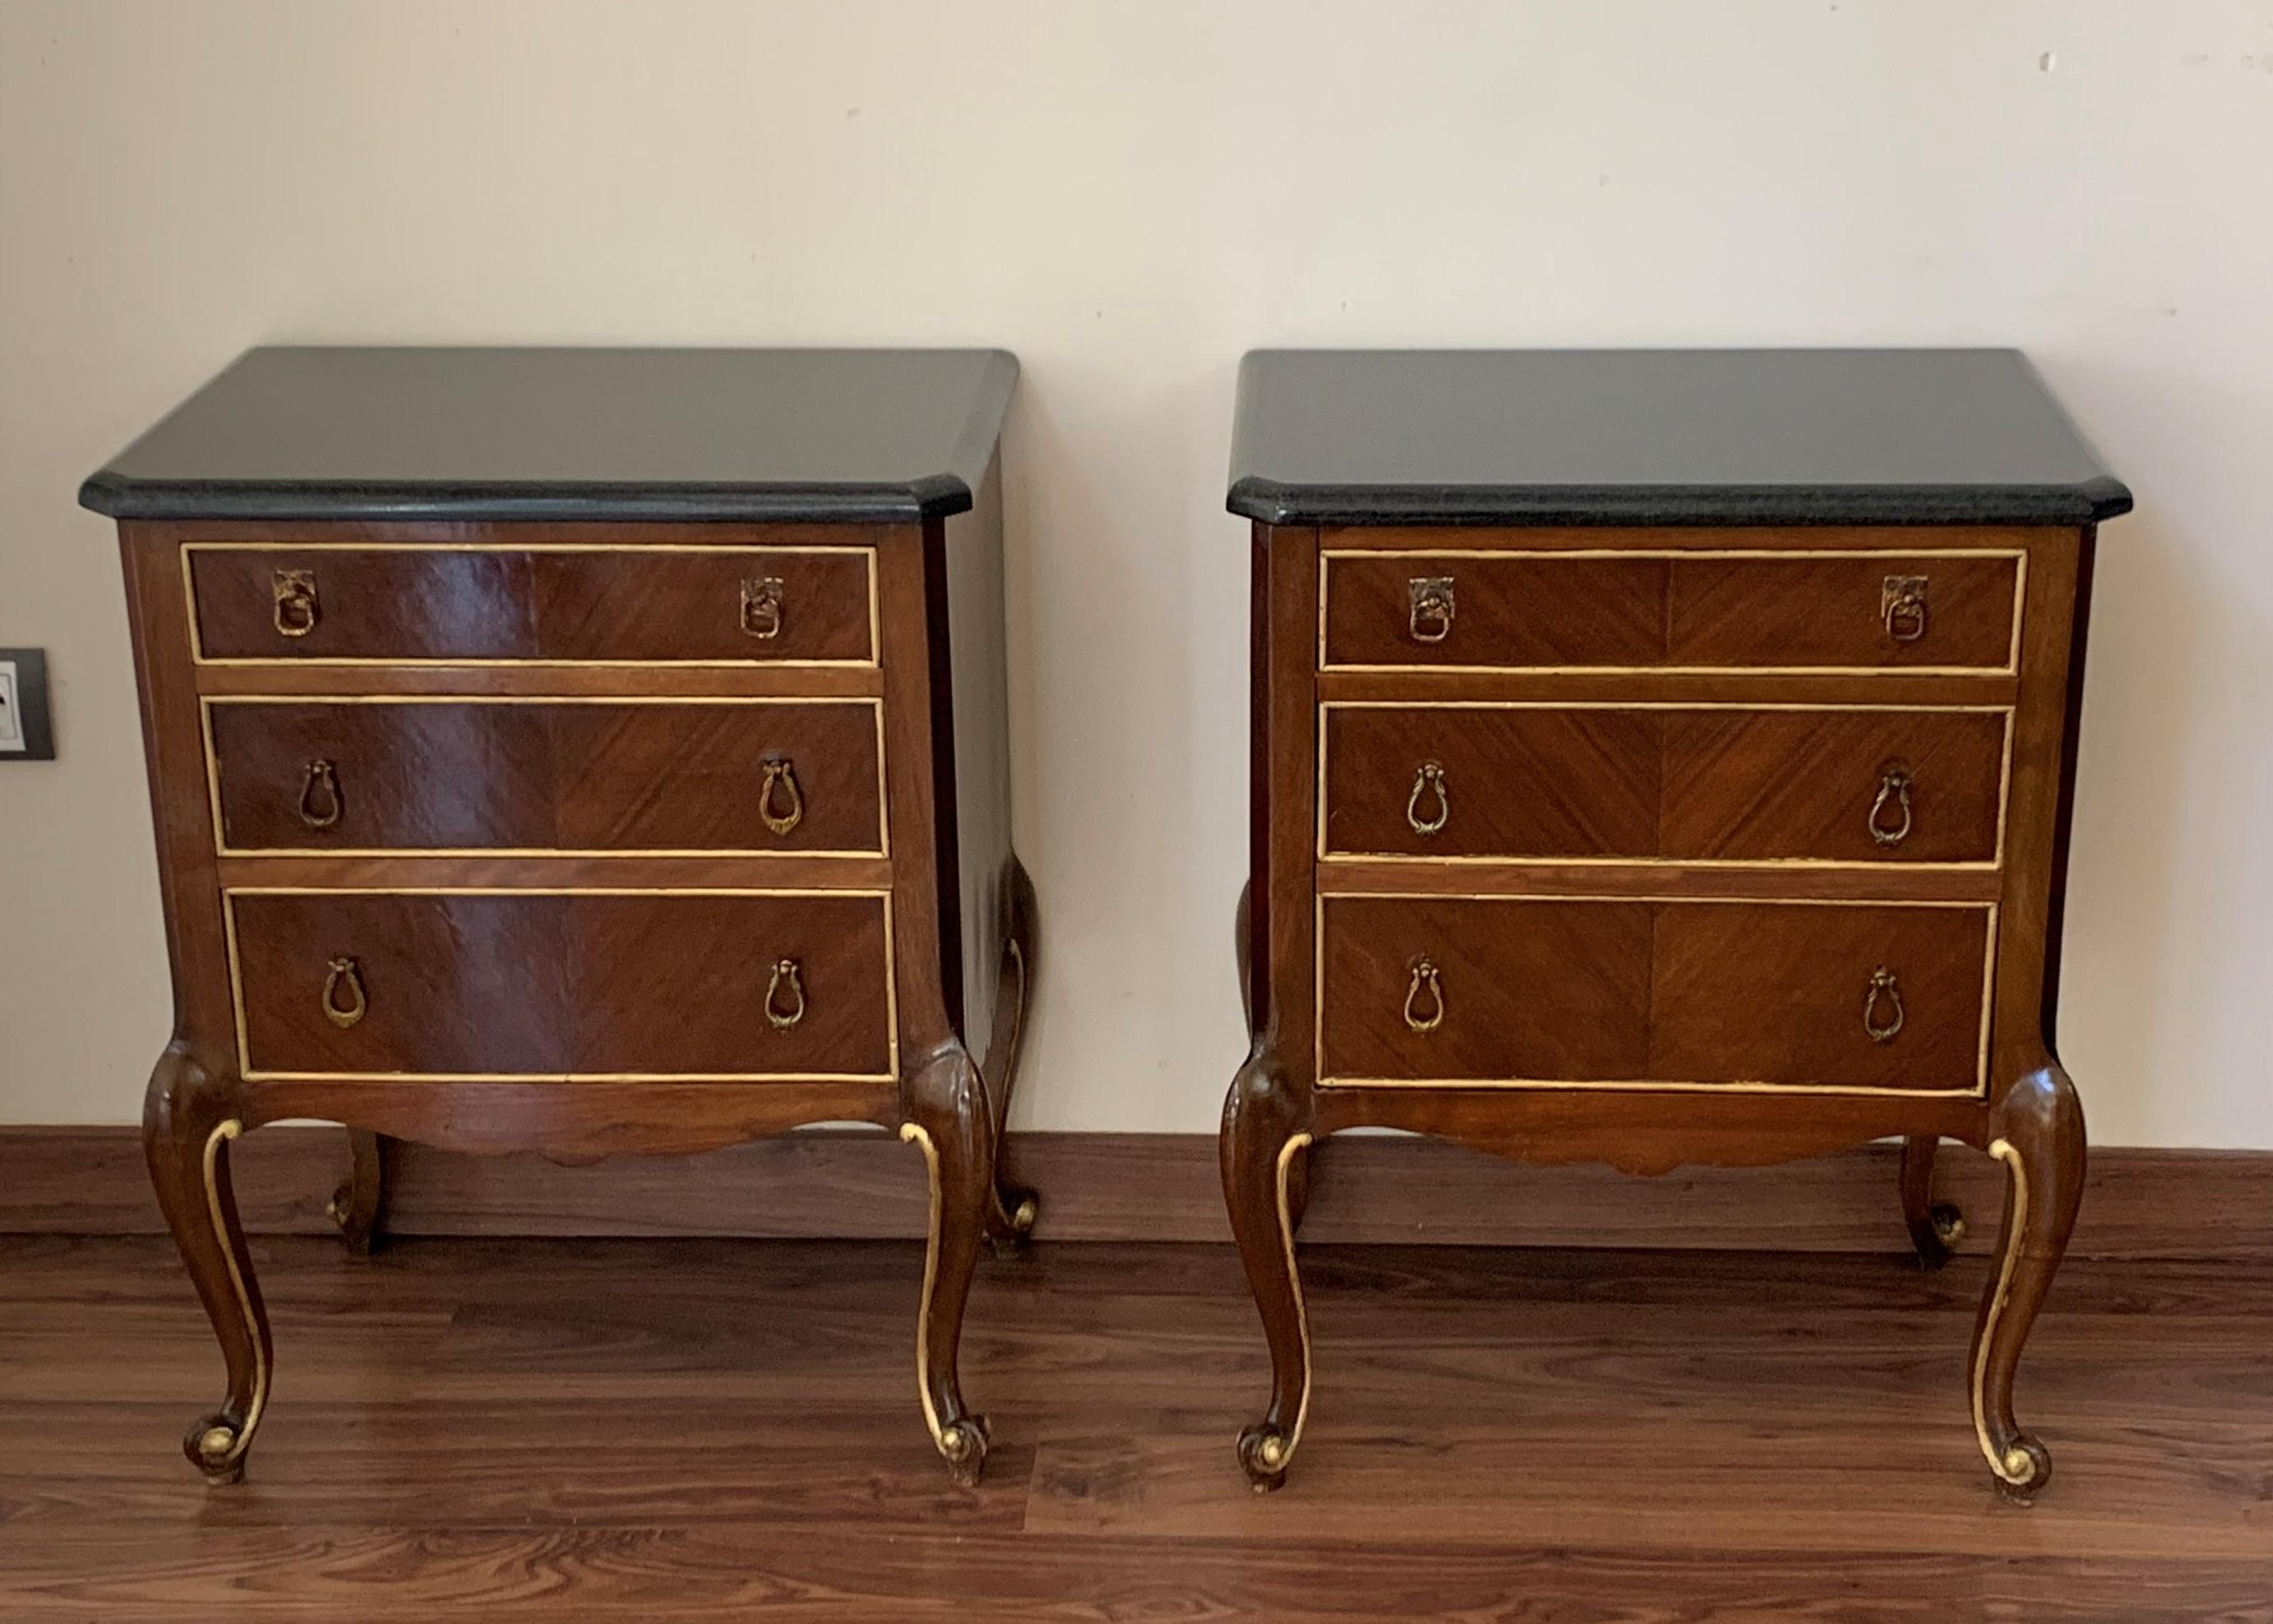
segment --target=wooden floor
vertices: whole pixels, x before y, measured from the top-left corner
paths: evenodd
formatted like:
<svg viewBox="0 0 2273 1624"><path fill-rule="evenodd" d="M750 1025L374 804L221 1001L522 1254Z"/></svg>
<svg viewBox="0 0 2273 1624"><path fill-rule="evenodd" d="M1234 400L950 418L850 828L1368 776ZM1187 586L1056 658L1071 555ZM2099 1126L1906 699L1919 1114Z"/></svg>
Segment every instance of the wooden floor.
<svg viewBox="0 0 2273 1624"><path fill-rule="evenodd" d="M259 1241L278 1333L277 1389L244 1485L207 1492L179 1455L178 1435L220 1393L218 1355L163 1241L0 1239L0 1620L135 1621L687 1619L1187 1620L1219 1620L2273 1619L2273 1266L2071 1262L2021 1376L2022 1413L2053 1446L2056 1480L2032 1508L2000 1501L1974 1448L1961 1373L1983 1256L1923 1277L1900 1258L1306 1247L1320 1381L1289 1489L1256 1498L1236 1472L1231 1438L1264 1390L1261 1337L1228 1247L1056 1244L984 1268L963 1362L966 1393L992 1416L996 1444L982 1490L953 1489L921 1432L910 1351L919 1250L901 1242L413 1241L360 1262L319 1239Z"/></svg>

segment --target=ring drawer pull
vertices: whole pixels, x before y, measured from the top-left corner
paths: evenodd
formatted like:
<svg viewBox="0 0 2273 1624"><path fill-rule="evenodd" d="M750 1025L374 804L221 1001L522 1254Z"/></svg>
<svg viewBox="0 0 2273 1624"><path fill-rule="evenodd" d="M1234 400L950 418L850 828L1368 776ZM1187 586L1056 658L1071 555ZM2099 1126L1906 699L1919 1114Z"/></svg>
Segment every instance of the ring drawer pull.
<svg viewBox="0 0 2273 1624"><path fill-rule="evenodd" d="M799 824L804 812L804 802L794 775L792 761L786 756L769 756L763 762L760 812L768 827L776 835L787 835ZM775 809L777 788L786 798L786 811L777 813Z"/></svg>
<svg viewBox="0 0 2273 1624"><path fill-rule="evenodd" d="M1882 964L1872 973L1863 1003L1863 1022L1866 1033L1874 1044L1890 1043L1902 1029L1905 1016L1896 975ZM1882 1003L1891 1011L1891 1017L1882 1022L1878 1013Z"/></svg>
<svg viewBox="0 0 2273 1624"><path fill-rule="evenodd" d="M291 638L304 637L316 629L321 615L314 573L305 569L281 569L272 572L274 627L280 635Z"/></svg>
<svg viewBox="0 0 2273 1624"><path fill-rule="evenodd" d="M298 805L299 817L309 829L320 831L331 828L339 822L343 812L343 801L334 763L319 759L310 761Z"/></svg>
<svg viewBox="0 0 2273 1624"><path fill-rule="evenodd" d="M1442 1022L1445 1011L1438 969L1429 959L1424 957L1414 961L1403 1012L1406 1023L1414 1032L1426 1034L1437 1029ZM1424 1017L1419 1011L1420 1001L1425 988L1431 1012Z"/></svg>
<svg viewBox="0 0 2273 1624"><path fill-rule="evenodd" d="M1867 819L1871 834L1877 844L1887 848L1898 847L1912 830L1912 817L1910 793L1911 778L1906 770L1892 767L1885 771ZM1891 801L1899 813L1899 821L1889 827L1887 810Z"/></svg>
<svg viewBox="0 0 2273 1624"><path fill-rule="evenodd" d="M783 958L775 963L768 986L764 1006L766 1015L774 1028L784 1030L796 1027L806 1014L806 999L798 962L795 959ZM784 1010L780 1002L784 984L794 1003Z"/></svg>
<svg viewBox="0 0 2273 1624"><path fill-rule="evenodd" d="M1444 640L1452 628L1455 611L1454 578L1409 578L1409 630L1414 640L1432 645Z"/></svg>
<svg viewBox="0 0 2273 1624"><path fill-rule="evenodd" d="M1449 801L1444 769L1438 762L1423 762L1418 770L1408 800L1407 813L1409 827L1418 834L1431 837L1444 827L1449 817ZM1423 795L1432 790L1437 807L1434 818L1423 819L1419 810Z"/></svg>
<svg viewBox="0 0 2273 1624"><path fill-rule="evenodd" d="M778 577L745 579L741 584L740 625L745 633L760 640L773 640L781 633L784 619L784 581Z"/></svg>
<svg viewBox="0 0 2273 1624"><path fill-rule="evenodd" d="M323 1011L331 1023L342 1029L352 1028L363 1019L367 1010L367 1000L357 962L350 956L333 956L320 997ZM349 1000L342 1005L339 996L344 987Z"/></svg>
<svg viewBox="0 0 2273 1624"><path fill-rule="evenodd" d="M1924 576L1889 576L1885 577L1882 583L1881 616L1887 635L1898 643L1914 642L1924 637L1928 629L1928 578Z"/></svg>

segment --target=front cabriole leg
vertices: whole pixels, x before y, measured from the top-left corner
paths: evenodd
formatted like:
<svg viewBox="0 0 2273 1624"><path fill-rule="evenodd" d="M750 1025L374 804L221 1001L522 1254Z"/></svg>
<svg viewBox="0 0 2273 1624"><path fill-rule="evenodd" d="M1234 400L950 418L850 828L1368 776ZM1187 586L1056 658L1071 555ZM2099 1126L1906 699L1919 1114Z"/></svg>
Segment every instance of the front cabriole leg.
<svg viewBox="0 0 2273 1624"><path fill-rule="evenodd" d="M2023 1500L2043 1488L2051 1472L2050 1456L2040 1441L2020 1428L2012 1413L2012 1383L2022 1348L2067 1244L2080 1202L2087 1165L2083 1115L2071 1080L2057 1062L2049 1060L2008 1089L1992 1115L1988 1151L2008 1168L2008 1197L1995 1266L1976 1328L1969 1361L1972 1412L1979 1445L2000 1487Z"/></svg>
<svg viewBox="0 0 2273 1624"><path fill-rule="evenodd" d="M229 1176L229 1148L248 1126L236 1090L212 1077L178 1045L169 1048L154 1070L146 1098L143 1129L146 1156L161 1209L221 1345L228 1373L228 1393L221 1410L195 1422L184 1438L185 1453L214 1485L234 1483L243 1476L245 1457L267 1400L274 1361L270 1329L240 1222Z"/></svg>
<svg viewBox="0 0 2273 1624"><path fill-rule="evenodd" d="M969 1486L978 1483L989 1444L986 1420L965 1409L959 1389L957 1358L964 1313L994 1195L994 1130L984 1086L976 1066L958 1044L937 1055L911 1080L908 1091L908 1119L900 1128L901 1138L917 1142L926 1157L929 1192L926 1265L917 1335L919 1394L931 1436L956 1481Z"/></svg>
<svg viewBox="0 0 2273 1624"><path fill-rule="evenodd" d="M1222 1175L1231 1224L1273 1360L1270 1404L1261 1420L1241 1433L1236 1449L1241 1465L1257 1493L1281 1487L1306 1420L1309 1387L1309 1355L1306 1313L1295 1263L1292 1196L1295 1164L1312 1142L1312 1134L1298 1123L1296 1104L1282 1068L1266 1044L1259 1044L1234 1079L1227 1099L1219 1145Z"/></svg>

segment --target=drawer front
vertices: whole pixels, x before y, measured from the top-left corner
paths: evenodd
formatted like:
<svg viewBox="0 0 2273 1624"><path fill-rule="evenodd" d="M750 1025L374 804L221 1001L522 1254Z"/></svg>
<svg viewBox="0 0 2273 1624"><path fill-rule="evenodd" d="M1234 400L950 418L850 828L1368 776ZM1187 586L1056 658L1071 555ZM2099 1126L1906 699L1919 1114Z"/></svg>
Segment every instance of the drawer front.
<svg viewBox="0 0 2273 1624"><path fill-rule="evenodd" d="M1718 550L1643 552L1325 551L1323 555L1321 662L1326 669L1610 670L2012 670L2017 657L2022 555L2018 552L1924 550L1901 552Z"/></svg>
<svg viewBox="0 0 2273 1624"><path fill-rule="evenodd" d="M889 1078L896 1073L888 897L877 893L266 891L249 887L225 893L241 1060L246 1075L686 1079Z"/></svg>
<svg viewBox="0 0 2273 1624"><path fill-rule="evenodd" d="M1433 1083L1977 1094L1983 1085L1994 909L1988 906L1346 896L1321 900L1318 1070L1322 1082Z"/></svg>
<svg viewBox="0 0 2273 1624"><path fill-rule="evenodd" d="M193 654L199 662L514 662L707 665L874 663L874 550L866 548L766 549L702 546L280 546L189 543L184 547Z"/></svg>
<svg viewBox="0 0 2273 1624"><path fill-rule="evenodd" d="M229 699L205 701L217 848L221 853L387 852L885 855L880 700L673 700Z"/></svg>
<svg viewBox="0 0 2273 1624"><path fill-rule="evenodd" d="M1419 705L1332 701L1321 707L1321 856L1482 860L1992 864L1999 859L2010 715L2006 709L1465 703Z"/></svg>

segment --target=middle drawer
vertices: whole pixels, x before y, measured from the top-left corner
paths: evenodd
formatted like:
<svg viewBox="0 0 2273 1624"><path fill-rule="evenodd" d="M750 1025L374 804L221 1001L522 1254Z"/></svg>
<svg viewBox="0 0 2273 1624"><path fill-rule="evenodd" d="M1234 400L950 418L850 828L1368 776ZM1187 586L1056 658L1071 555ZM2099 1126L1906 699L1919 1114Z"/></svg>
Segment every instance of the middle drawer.
<svg viewBox="0 0 2273 1624"><path fill-rule="evenodd" d="M216 850L224 855L394 853L886 856L881 700L311 697L228 696L204 700Z"/></svg>
<svg viewBox="0 0 2273 1624"><path fill-rule="evenodd" d="M1320 856L1471 860L1995 864L1999 860L2011 731L2009 709L1871 707L1329 701L1320 707Z"/></svg>

